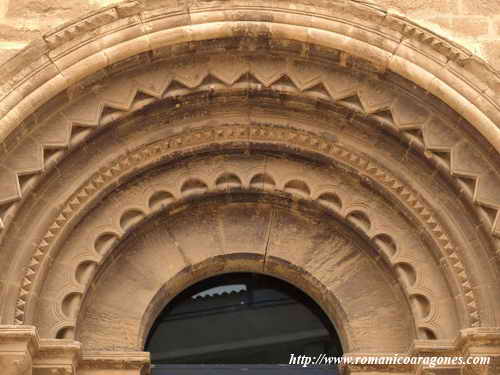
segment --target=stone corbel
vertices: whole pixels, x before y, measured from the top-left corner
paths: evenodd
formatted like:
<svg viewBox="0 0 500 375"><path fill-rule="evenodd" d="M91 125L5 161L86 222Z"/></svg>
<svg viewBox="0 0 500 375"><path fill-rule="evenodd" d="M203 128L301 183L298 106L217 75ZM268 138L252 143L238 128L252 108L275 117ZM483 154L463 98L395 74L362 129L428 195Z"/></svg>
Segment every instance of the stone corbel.
<svg viewBox="0 0 500 375"><path fill-rule="evenodd" d="M104 374L109 375L149 375L150 371L150 354L147 352L87 352L82 354L80 360L78 368L78 375L100 375Z"/></svg>
<svg viewBox="0 0 500 375"><path fill-rule="evenodd" d="M464 355L473 356L477 355L480 356L485 356L500 357L500 328L470 328L461 330L460 335L457 340L457 346Z"/></svg>
<svg viewBox="0 0 500 375"><path fill-rule="evenodd" d="M461 331L459 336L454 340L416 340L412 349L412 355L417 356L475 357L491 357L491 362L490 366L473 365L452 365L446 364L433 366L425 365L421 365L417 371L416 375L498 375L493 369L500 360L500 328L469 328Z"/></svg>
<svg viewBox="0 0 500 375"><path fill-rule="evenodd" d="M461 355L457 350L456 340L415 340L411 352L411 356L422 357L456 357ZM417 367L416 375L461 375L461 366L457 365L441 364L422 364Z"/></svg>
<svg viewBox="0 0 500 375"><path fill-rule="evenodd" d="M462 375L497 375L496 370L500 361L500 328L495 327L490 328L482 327L480 328L469 328L461 331L456 343L458 348L464 357L487 356L491 358L491 362L489 366L468 365L463 367Z"/></svg>
<svg viewBox="0 0 500 375"><path fill-rule="evenodd" d="M39 338L37 332L36 327L32 326L25 326L5 325L0 327L0 367L2 375L33 375L32 368L33 359L38 351L39 347Z"/></svg>
<svg viewBox="0 0 500 375"><path fill-rule="evenodd" d="M80 349L80 343L72 340L58 339L42 339L40 342L40 347L35 359L33 362L33 375L77 375L76 369L78 365Z"/></svg>

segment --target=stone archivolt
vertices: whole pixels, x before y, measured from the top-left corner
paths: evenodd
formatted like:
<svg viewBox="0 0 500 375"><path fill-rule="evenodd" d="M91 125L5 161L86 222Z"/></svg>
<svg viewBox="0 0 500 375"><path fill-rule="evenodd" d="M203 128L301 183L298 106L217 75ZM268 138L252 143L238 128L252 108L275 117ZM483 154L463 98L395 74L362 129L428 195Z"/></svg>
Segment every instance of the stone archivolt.
<svg viewBox="0 0 500 375"><path fill-rule="evenodd" d="M418 149L422 149L423 155L435 161L438 166L454 175L473 176L473 169L467 170L468 166L489 168L486 159L480 155L476 156L476 164L470 164L471 157L460 159L465 161L461 165L454 149L463 149L465 153L472 152L472 148L464 146L469 143L422 104L418 104L410 97L406 98L380 82L371 82L343 70L333 70L318 66L305 65L304 61L281 58L265 58L252 60L244 56L233 56L229 69L222 68L228 59L226 55L223 62L217 57L209 59L209 64L190 64L179 69L173 69L168 65L114 80L111 84L102 83L97 92L86 96L37 128L33 139L43 141L43 134L50 134L53 148L57 143L61 149L49 154L48 159L40 162L44 166L41 171L53 168L71 143L74 147L88 139L94 131L126 117L159 99L165 100L197 92L213 92L231 89L271 90L317 100L333 100L340 105L378 120L375 124L391 128ZM432 214L416 197L411 188L406 188L390 176L380 172L374 177L389 185L414 207L425 223L429 223L438 243L458 274L468 308L472 326L479 324L477 305L467 273L452 244ZM19 323L23 322L24 311L32 283L48 246L72 211L95 187L91 184L75 195L51 226L32 257L20 291L16 316ZM495 186L496 173L489 173L486 178L492 179L486 185L477 182L472 189L467 189L470 185L457 177L468 197L488 195L487 186ZM95 177L97 186L112 174L112 167L106 176ZM36 186L33 179L26 182L25 189ZM475 199L481 213L484 208L484 203ZM494 226L494 217L483 215L492 220L486 222ZM73 132L75 128L85 129L80 132ZM443 155L449 154L449 164ZM376 168L367 164L366 170ZM48 145L41 145L37 148L44 148Z"/></svg>
<svg viewBox="0 0 500 375"><path fill-rule="evenodd" d="M6 65L10 81L1 87L0 168L0 321L5 324L36 324L44 338L76 338L82 342L82 350L140 350L154 315L178 291L197 280L217 273L248 269L287 278L316 297L343 334L347 351L373 351L377 329L388 329L381 350L404 352L411 344L448 345L464 328L497 327L500 318L499 277L500 142L497 74L463 50L396 15L353 1L306 5L300 2L273 4L224 2L157 5L147 2L122 2L52 32ZM130 289L145 288L117 272L116 263L137 271L134 263L146 265L160 242L148 241L144 232L159 240L188 209L201 220L185 224L201 244L204 231L226 239L208 251L192 245L176 250L170 275L151 280L133 317L115 307L112 302L120 293L105 286L126 283ZM231 249L224 233L229 226L218 211L263 206L270 223L260 235L272 244L257 251ZM374 279L380 294L361 282L359 302L349 298L335 270L341 269L346 280L358 272L362 280ZM320 246L283 217L311 222L310 232L332 233ZM361 300L371 307L381 326L371 331L355 312L362 310ZM105 355L86 355L85 366L97 369L102 361L117 365ZM386 328L382 313L384 300L391 302L386 312L401 324ZM124 324L98 334L110 315ZM344 249L357 261L351 264L336 258ZM139 354L131 368L141 368L147 360ZM51 352L49 342L29 352ZM250 228L249 219L245 214L240 223ZM30 59L21 70L19 63L22 58Z"/></svg>
<svg viewBox="0 0 500 375"><path fill-rule="evenodd" d="M313 135L284 128L246 127L228 127L223 128L209 129L178 135L172 139L166 140L153 144L127 155L123 155L117 160L100 169L90 180L74 193L49 229L34 255L32 263L38 265L42 263L50 245L77 210L81 210L80 206L113 183L126 172L140 163L146 164L159 157L165 152L170 153L180 149L198 144L209 143L215 139L220 141L243 140L254 137L256 140L265 139L276 141L283 138L288 139L291 144L306 145L317 151L322 151L348 162L382 183L390 187L394 194L402 195L411 207L417 207L415 213L420 215L423 223L430 221L432 230L437 233L436 237L443 245L443 256L447 250L452 258L456 258L456 254L442 229L428 207L409 186L405 186L389 173L375 163L361 157L349 150L323 140ZM307 182L302 181L300 176L283 185L282 189L298 192L303 195L310 196L310 191ZM20 297L27 296L22 301L26 301L31 289L32 283L25 283ZM194 178L191 182L195 188L205 189L208 185ZM111 233L102 234L106 239L98 238L99 243L110 242ZM389 235L385 234L384 238L389 242L382 246L389 248L394 246ZM28 278L37 272L38 266L25 276L25 280L31 281L36 277ZM24 304L19 304L18 314L24 312ZM139 211L135 210L136 215L144 215ZM473 310L474 317L477 317L477 310ZM176 194L183 194L182 188ZM189 190L189 182L184 189ZM234 175L233 179L238 180L238 176ZM172 193L164 192L170 197ZM261 176L264 182L266 176ZM321 195L315 198L321 200ZM131 216L130 212L124 216Z"/></svg>
<svg viewBox="0 0 500 375"><path fill-rule="evenodd" d="M268 89L283 93L298 94L315 99L332 101L351 110L380 120L403 138L420 147L425 155L451 174L479 208L481 213L490 224L492 233L500 236L497 217L500 201L493 188L500 185L500 177L485 155L480 155L460 133L446 124L442 116L429 109L430 105L409 95L403 96L383 82L368 80L348 72L311 64L303 60L296 60L277 57L255 59L249 56L224 56L212 58L195 63L180 60L177 64L183 64L182 68L166 64L115 80L95 87L96 92L86 96L37 128L23 145L18 146L23 155L15 154L6 159L11 171L5 170L2 178L6 187L0 193L0 202L11 203L21 198L23 189L34 188L33 177L21 186L18 177L40 173L47 169L49 162L57 162L70 147L88 138L93 131L145 107L157 100L175 98L198 91L207 92L230 89Z"/></svg>
<svg viewBox="0 0 500 375"><path fill-rule="evenodd" d="M247 142L251 140L276 142L280 140L286 145L306 146L317 152L321 152L348 163L376 181L387 186L394 195L402 196L410 207L414 209L414 214L420 214L423 223L430 222L429 230L437 232L436 239L437 244L444 244L443 255L453 249L442 228L437 222L431 210L410 187L404 185L376 163L359 156L345 148L324 140L314 134L285 128L251 126L247 127L235 126L227 126L221 128L196 130L148 145L126 155L121 156L106 166L102 166L93 176L68 198L68 202L49 229L36 253L38 264L42 263L47 250L67 223L75 214L88 201L98 200L99 192L108 190L110 185L115 185L117 180L122 179L124 173L136 171L138 166L156 163L167 155L183 148L190 148L215 142ZM168 199L181 195L191 187L195 189L206 189L209 185L201 180L193 177L182 185L182 178L178 182L182 188L178 187L175 193L164 191L163 198ZM296 178L284 183L281 189L294 191L304 196L310 195L311 189L307 182L301 180L299 171ZM115 231L94 234L97 249L102 249L112 244L118 235ZM396 246L390 235L386 233L371 234L378 245L383 247L388 251ZM120 225L127 226L128 222L142 217L146 214L137 208L120 215ZM366 228L371 227L371 221L361 210L352 215L347 211L344 216L352 219ZM256 173L255 179L262 180L264 186L266 180L272 181L272 177ZM236 174L219 176L234 181L241 180ZM316 199L326 198L332 201L335 195L321 194ZM29 294L32 283L26 283L24 296ZM79 291L71 291L68 295L77 298ZM92 267L89 262L95 261L94 255L84 263ZM407 279L414 279L411 266ZM453 262L457 257L453 251L449 259ZM477 317L477 310L469 310L473 317ZM155 200L162 196L153 194L150 199ZM18 309L18 313L24 313L24 309ZM432 338L437 334L431 333ZM109 217L108 213L102 217ZM457 265L463 267L461 262ZM26 305L17 304L22 307Z"/></svg>
<svg viewBox="0 0 500 375"><path fill-rule="evenodd" d="M74 328L71 318L78 316L78 304L71 301L81 299L82 291L86 292L94 272L117 244L139 225L162 211L169 210L169 206L177 207L186 204L181 201L187 198L191 201L193 197L225 192L237 193L241 191L264 192L271 194L287 193L295 200L314 200L340 218L350 224L372 242L372 246L379 249L380 255L399 274L408 299L423 316L415 317L418 321L419 332L426 338L438 337L437 333L443 330L436 321L436 317L445 315L449 321L450 313L439 315L438 307L431 303L438 281L432 287L427 280L426 287L418 286L425 278L417 259L406 249L400 248L392 236L401 234L390 225L394 220L379 214L375 218L368 210L370 206L366 197L358 196L352 192L335 190L335 183L328 183L326 174L314 178L300 168L291 168L291 163L280 163L273 167L273 159L261 160L254 167L249 160L244 160L245 176L229 167L238 168L237 162L230 160L217 163L217 169L226 170L218 175L211 174L211 180L207 181L205 175L197 178L190 164L190 175L184 179L175 172L172 177L168 176L161 181L170 181L169 188L150 190L158 185L151 181L147 186L133 187L133 194L122 197L113 199L113 207L98 215L92 215L98 219L90 231L95 239L93 249L89 250L87 235L81 240L72 240L72 248L78 248L77 243L81 243L82 254L71 254L72 259L78 259L79 264L72 264L75 284L70 282L69 291L65 284L49 286L46 290L54 290L62 297L52 311L58 311L62 319L54 325L61 332L69 333L68 328ZM277 178L276 173L283 174L280 170L292 170L297 175L296 169L302 172L295 178L282 180ZM51 327L51 336L61 336ZM44 329L46 322L40 321L39 328ZM320 186L309 186L313 182ZM209 159L202 162L210 163ZM307 178L308 183L302 178Z"/></svg>

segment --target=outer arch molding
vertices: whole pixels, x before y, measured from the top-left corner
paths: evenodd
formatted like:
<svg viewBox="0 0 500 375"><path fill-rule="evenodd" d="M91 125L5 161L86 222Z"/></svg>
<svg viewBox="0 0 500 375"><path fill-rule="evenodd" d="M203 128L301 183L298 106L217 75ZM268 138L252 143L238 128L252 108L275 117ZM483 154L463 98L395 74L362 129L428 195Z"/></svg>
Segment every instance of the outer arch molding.
<svg viewBox="0 0 500 375"><path fill-rule="evenodd" d="M6 71L13 76L9 83L2 86L0 140L4 139L31 114L55 95L98 71L145 52L159 50L166 45L235 36L243 32L252 35L266 34L273 37L300 41L340 50L349 55L369 61L379 71L390 70L434 94L463 116L500 152L500 131L495 124L500 118L497 94L500 77L492 68L465 50L402 17L392 14L377 7L348 0L308 6L296 2L270 6L259 2L242 4L236 1L225 4L218 2L204 6L194 4L170 7L161 1L152 6L134 1L125 1L62 27L44 37L42 41L33 44L6 65Z"/></svg>
<svg viewBox="0 0 500 375"><path fill-rule="evenodd" d="M13 78L1 87L0 112L0 141L4 143L0 153L15 152L18 140L30 131L30 126L51 110L50 99L67 90L69 102L73 95L95 79L141 63L142 59L161 58L162 48L178 45L245 35L256 37L263 36L283 40L293 40L340 51L340 63L346 66L369 63L364 67L376 73L390 71L410 81L439 98L461 115L500 153L500 141L498 99L496 92L500 82L498 74L463 50L402 18L356 1L334 2L329 12L320 5L308 7L293 3L273 6L239 4L235 1L227 5L216 3L204 8L194 4L185 7L167 8L144 6L134 1L127 1L105 9L45 36L43 41L35 43L8 64L6 69ZM23 59L29 56L29 65Z"/></svg>

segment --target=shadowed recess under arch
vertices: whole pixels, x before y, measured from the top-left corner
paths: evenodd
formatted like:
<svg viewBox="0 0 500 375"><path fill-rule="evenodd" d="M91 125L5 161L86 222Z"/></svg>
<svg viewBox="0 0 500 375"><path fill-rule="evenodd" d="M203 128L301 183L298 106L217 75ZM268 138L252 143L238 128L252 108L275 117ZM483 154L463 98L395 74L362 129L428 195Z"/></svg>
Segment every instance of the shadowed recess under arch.
<svg viewBox="0 0 500 375"><path fill-rule="evenodd" d="M316 356L323 353L333 356L342 356L342 348L337 332L327 316L315 302L303 292L286 282L270 276L260 274L259 273L229 273L205 279L186 289L172 300L158 316L150 332L145 349L151 353L153 364L288 364L291 354Z"/></svg>

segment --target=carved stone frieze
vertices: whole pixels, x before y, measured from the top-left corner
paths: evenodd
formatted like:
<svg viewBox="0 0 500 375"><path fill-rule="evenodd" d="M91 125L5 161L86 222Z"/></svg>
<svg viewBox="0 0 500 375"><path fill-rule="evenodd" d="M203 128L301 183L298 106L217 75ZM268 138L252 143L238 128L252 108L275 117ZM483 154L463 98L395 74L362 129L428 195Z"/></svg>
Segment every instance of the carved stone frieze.
<svg viewBox="0 0 500 375"><path fill-rule="evenodd" d="M381 82L377 83L341 70L333 71L321 66L312 66L304 61L279 58L251 58L246 56L209 57L209 63L179 61L183 68L159 67L119 79L110 84L106 84L40 126L26 142L18 148L23 150L22 155L14 154L6 160L10 169L0 170L5 187L0 190L0 201L8 206L35 185L36 178L23 178L24 185L19 183L17 176L36 176L59 160L72 144L88 139L92 132L119 118L127 116L159 99L177 98L195 91L204 91L212 93L216 90L239 89L269 90L303 96L318 100L329 100L354 111L384 122L404 138L421 145L423 154L456 179L466 195L475 203L480 215L490 225L492 234L500 234L497 217L500 203L494 186L500 186L500 177L486 157L475 151L471 140L464 139L460 132L446 124L443 117L429 109L415 98L405 97ZM225 66L230 59L230 70Z"/></svg>
<svg viewBox="0 0 500 375"><path fill-rule="evenodd" d="M388 208L368 194L337 178L333 178L335 171L331 170L331 176L325 171L311 171L297 163L287 163L271 158L229 157L207 159L201 164L189 163L189 172L170 172L157 183L153 177L148 177L146 182L132 188L130 194L125 195L125 188L111 199L109 209L100 208L92 217L92 224L87 222L80 224L86 228L79 240L72 237L67 242L72 244L70 249L62 251L66 260L55 260L56 264L64 264L68 272L73 272L73 278L50 278L45 284L42 297L55 302L52 311L58 311L50 328L44 314L40 313L38 324L44 331L48 328L52 337L71 337L79 312L79 304L86 294L95 274L112 251L139 226L161 212L172 210L202 197L227 193L278 194L290 196L295 200L316 202L335 217L345 222L371 242L373 247L379 250L379 255L394 271L407 295L408 303L414 307L416 324L419 336L432 339L442 336L446 330L439 322L439 316L447 316L449 325L451 312L444 314L433 300L446 298L444 282L431 276L435 272L419 249L418 239L410 237L411 229L402 230L403 222L394 227L397 217L388 213ZM313 255L313 262L328 263L326 259Z"/></svg>
<svg viewBox="0 0 500 375"><path fill-rule="evenodd" d="M249 271L273 274L301 287L326 311L354 355L377 352L377 344L389 351L404 353L413 341L413 352L425 355L500 355L497 325L500 320L500 129L500 74L461 47L392 11L359 0L305 0L265 3L261 1L127 0L118 2L52 30L2 66L0 76L0 322L18 326L0 326L0 346L16 349L0 353L0 367L16 373L87 375L117 371L143 375L149 371L149 356L140 351L155 314L178 292L194 282L222 272ZM453 374L489 374L498 366L494 362L489 369L471 367L349 367L346 373ZM136 301L124 310L126 294L119 286L138 291ZM37 324L43 338L29 325Z"/></svg>
<svg viewBox="0 0 500 375"><path fill-rule="evenodd" d="M450 266L457 265L463 269L451 242L443 228L438 223L429 206L411 189L374 162L354 153L354 152L309 133L283 128L256 126L247 127L234 125L210 129L202 129L178 135L141 148L127 155L122 156L92 176L69 200L43 240L38 249L41 256L34 271L38 270L52 243L75 215L81 209L104 189L118 179L122 179L125 172L134 170L140 165L152 163L177 150L185 149L215 142L247 142L251 140L276 142L280 140L289 145L294 144L313 149L317 152L321 152L361 170L368 176L388 188L391 193L401 197L415 215L420 216L423 223L428 223L430 232L435 234L439 246L443 246L443 257L449 254ZM229 186L254 188L270 186L275 189L275 177L265 173L257 173L244 184L242 178L233 172L219 175L216 181L207 182L194 176L187 180L180 177L173 179L177 185L173 190L150 192L150 202L141 208L119 213L116 221L120 226L114 230L106 230L100 234L94 233L94 250L97 254L89 253L90 259L80 259L82 266L70 271L81 274L92 273L99 261L99 255L113 246L136 224L162 208L162 204L174 203L183 196L188 196L191 189L195 191L219 191ZM395 230L386 228L385 232L366 235L385 253L385 257L391 258L399 247L409 246L408 242L398 247L397 242L390 233ZM313 190L309 182L304 181L299 171L295 177L281 183L280 189L291 192L305 198L310 197ZM362 203L359 208L343 214L346 219L364 232L372 227L372 220L364 213ZM416 279L416 274L411 265L411 258L403 257L400 264L394 264L402 279L412 284ZM331 209L343 203L335 190L331 192L326 191L311 197ZM78 306L72 300L80 300L83 289L79 286L59 298L69 306ZM73 330L67 316L61 316L61 321L52 335L70 334ZM412 299L415 303L430 307L422 293L415 291ZM436 338L432 326L422 326L421 334L425 337ZM24 289L25 300L29 303L29 295L33 282L26 282ZM479 317L475 310L469 310L473 319L472 324L476 324ZM18 310L19 317L24 316L24 308ZM76 316L74 312L68 312L69 316ZM468 290L469 298L475 295ZM102 217L109 217L108 213ZM22 307L27 304L18 304Z"/></svg>

